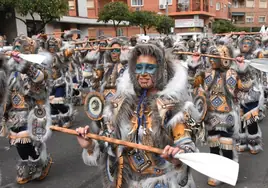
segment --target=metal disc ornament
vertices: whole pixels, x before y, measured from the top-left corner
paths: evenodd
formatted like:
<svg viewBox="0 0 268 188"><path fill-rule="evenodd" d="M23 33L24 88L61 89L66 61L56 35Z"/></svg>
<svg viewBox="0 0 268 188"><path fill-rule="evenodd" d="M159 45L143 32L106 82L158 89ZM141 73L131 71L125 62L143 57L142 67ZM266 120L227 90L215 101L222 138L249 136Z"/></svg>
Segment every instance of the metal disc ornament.
<svg viewBox="0 0 268 188"><path fill-rule="evenodd" d="M92 120L94 121L101 120L102 118L103 111L104 107L104 99L103 95L97 92L91 92L86 96L85 101L84 108L88 117Z"/></svg>
<svg viewBox="0 0 268 188"><path fill-rule="evenodd" d="M205 96L201 95L199 95L195 97L194 102L195 105L198 111L202 116L201 117L201 121L205 118L207 110L207 105Z"/></svg>

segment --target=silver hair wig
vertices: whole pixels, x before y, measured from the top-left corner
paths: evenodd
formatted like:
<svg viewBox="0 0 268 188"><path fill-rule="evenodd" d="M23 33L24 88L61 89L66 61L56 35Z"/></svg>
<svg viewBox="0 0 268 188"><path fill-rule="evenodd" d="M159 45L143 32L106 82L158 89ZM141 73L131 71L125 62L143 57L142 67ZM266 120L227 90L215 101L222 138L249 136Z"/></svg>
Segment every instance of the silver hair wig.
<svg viewBox="0 0 268 188"><path fill-rule="evenodd" d="M252 52L256 50L256 44L254 38L250 36L244 36L244 37L240 39L239 44L240 51L243 45L243 41L245 40L248 40L252 42L252 45L250 49L247 53Z"/></svg>
<svg viewBox="0 0 268 188"><path fill-rule="evenodd" d="M105 53L105 58L107 62L112 62L111 55L111 50L107 50ZM107 46L110 47L111 47L115 44L120 44L118 45L122 46L122 42L121 44L120 40L116 39L112 40L111 43Z"/></svg>
<svg viewBox="0 0 268 188"><path fill-rule="evenodd" d="M1 87L0 94L0 105L2 104L5 98L6 92L7 92L7 88L8 72L8 68L6 64L5 57L5 56L0 55L0 89Z"/></svg>
<svg viewBox="0 0 268 188"><path fill-rule="evenodd" d="M139 56L151 56L155 57L158 68L156 74L156 88L159 90L163 90L163 89L165 85L165 80L164 76L165 68L165 61L163 51L155 45L151 44L143 44L136 46L132 51L130 56L129 65L129 71L130 77L134 86L135 93L136 92L140 92L141 90L141 88L138 83L136 77L135 73L136 67L136 63Z"/></svg>

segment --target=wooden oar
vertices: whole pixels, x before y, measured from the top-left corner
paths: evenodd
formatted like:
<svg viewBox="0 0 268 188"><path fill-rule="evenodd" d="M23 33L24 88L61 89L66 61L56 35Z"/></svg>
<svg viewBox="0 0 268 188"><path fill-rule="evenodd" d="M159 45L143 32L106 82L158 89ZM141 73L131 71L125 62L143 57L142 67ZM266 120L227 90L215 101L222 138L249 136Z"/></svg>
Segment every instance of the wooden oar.
<svg viewBox="0 0 268 188"><path fill-rule="evenodd" d="M120 47L100 47L99 50L108 50L119 49L123 49ZM90 48L78 48L74 49L75 51L90 50L96 50L99 48L88 47Z"/></svg>
<svg viewBox="0 0 268 188"><path fill-rule="evenodd" d="M262 34L259 32L233 32L229 33L222 33L216 34L214 35L220 36L232 34L235 35L249 35Z"/></svg>
<svg viewBox="0 0 268 188"><path fill-rule="evenodd" d="M224 59L228 60L235 61L237 60L234 58L225 57L213 55L206 54L202 54L198 53L197 55L197 53L187 52L174 52L175 54L190 55L195 55L208 57L213 58Z"/></svg>
<svg viewBox="0 0 268 188"><path fill-rule="evenodd" d="M180 160L185 164L196 170L203 174L229 184L235 186L237 181L239 168L239 164L236 162L227 158L218 155L207 153L183 153L177 154L174 157ZM146 151L155 153L160 155L163 154L163 150L161 149L143 145L125 141L108 137L96 135L97 134L88 133L86 136L91 139L99 140L115 144ZM56 131L57 131L78 136L80 135L74 130L53 126L51 126L50 129Z"/></svg>

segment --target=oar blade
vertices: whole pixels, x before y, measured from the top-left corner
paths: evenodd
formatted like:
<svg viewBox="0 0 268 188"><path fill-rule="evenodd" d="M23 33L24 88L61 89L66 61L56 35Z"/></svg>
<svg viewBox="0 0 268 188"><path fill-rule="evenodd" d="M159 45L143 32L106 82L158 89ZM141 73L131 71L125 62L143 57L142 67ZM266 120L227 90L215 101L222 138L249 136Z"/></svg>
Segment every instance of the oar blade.
<svg viewBox="0 0 268 188"><path fill-rule="evenodd" d="M250 62L250 66L251 66L263 72L268 72L268 58L261 58L259 59L255 59L249 60Z"/></svg>
<svg viewBox="0 0 268 188"><path fill-rule="evenodd" d="M219 155L207 153L181 153L183 154L178 154L174 157L182 161L185 164L189 166L195 170L207 176L218 180L225 183L235 186L238 178L239 168L239 164L236 162L227 158L223 157Z"/></svg>
<svg viewBox="0 0 268 188"><path fill-rule="evenodd" d="M46 56L37 54L19 54L18 56L23 59L30 62L40 64L46 59Z"/></svg>

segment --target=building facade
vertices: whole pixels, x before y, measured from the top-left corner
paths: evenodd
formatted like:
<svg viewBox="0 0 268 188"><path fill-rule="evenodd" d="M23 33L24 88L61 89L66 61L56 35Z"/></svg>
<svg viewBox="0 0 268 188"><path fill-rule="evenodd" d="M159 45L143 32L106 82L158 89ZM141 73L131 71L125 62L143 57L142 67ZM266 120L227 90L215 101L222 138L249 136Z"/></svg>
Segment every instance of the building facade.
<svg viewBox="0 0 268 188"><path fill-rule="evenodd" d="M267 26L268 22L268 0L233 0L232 7L231 6L232 21L235 25L239 27L252 28L259 28L263 25Z"/></svg>
<svg viewBox="0 0 268 188"><path fill-rule="evenodd" d="M119 0L129 5L130 11L135 11L146 10L155 12L159 14L167 14L174 19L175 23L174 33L179 33L185 35L191 35L194 33L202 34L205 33L211 33L211 29L212 23L215 19L224 19L231 20L231 16L230 12L231 4L230 0L221 0L221 8L216 6L216 0ZM106 3L112 2L117 0L69 0L69 8L70 6L69 16L76 17L86 17L90 19L97 19L99 11L103 8ZM97 25L91 24L88 29L88 37L96 37L100 35L115 36L116 32L111 25ZM138 27L125 27L120 28L117 32L121 35L127 36L131 36L137 34L142 34L142 30ZM150 35L157 35L157 32L152 29L147 33ZM81 10L87 8L87 10ZM83 15L80 14L83 12Z"/></svg>
<svg viewBox="0 0 268 188"><path fill-rule="evenodd" d="M68 0L69 6L69 11L68 15L62 17L59 21L47 24L45 31L47 33L59 32L72 29L78 29L82 31L82 37L87 36L93 38L103 35L108 36L116 36L116 34L124 36L132 36L138 34L143 34L141 29L138 27L131 27L126 24L122 24L118 31L115 31L111 23L105 24L101 22L97 22L99 12L104 6L106 4L110 2L119 1L126 3L131 11L137 11L144 10L153 11L159 14L167 14L174 19L175 23L174 33L188 37L195 35L202 35L205 33L210 34L211 32L212 22L217 19L227 19L231 20L231 16L230 12L231 4L230 0ZM14 16L10 18L14 20L17 32L13 32L14 36L9 36L10 40L20 33L29 34L25 25L21 20L22 20L30 24L31 20L31 16L22 17L14 12ZM152 29L147 32L148 35L158 35L157 31ZM34 19L38 20L37 14ZM19 16L20 20L14 18Z"/></svg>

